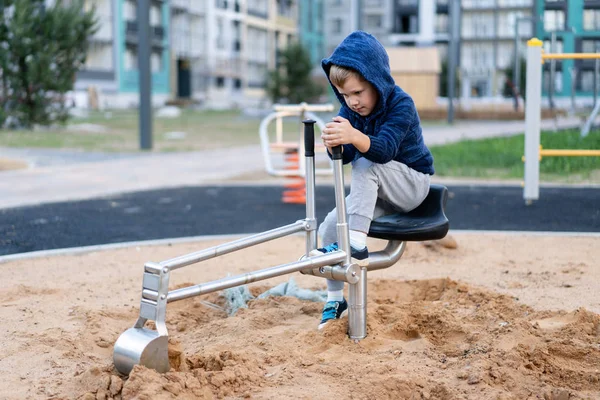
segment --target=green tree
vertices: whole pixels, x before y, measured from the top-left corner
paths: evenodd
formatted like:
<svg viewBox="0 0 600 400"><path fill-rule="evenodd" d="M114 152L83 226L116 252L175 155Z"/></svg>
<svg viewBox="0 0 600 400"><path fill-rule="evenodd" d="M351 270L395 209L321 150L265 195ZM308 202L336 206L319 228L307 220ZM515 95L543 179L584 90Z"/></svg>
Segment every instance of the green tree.
<svg viewBox="0 0 600 400"><path fill-rule="evenodd" d="M448 64L447 60L443 60L441 64L441 69L439 81L439 97L448 97ZM460 81L458 72L458 68L456 68L455 83L455 98L460 98Z"/></svg>
<svg viewBox="0 0 600 400"><path fill-rule="evenodd" d="M50 124L56 121L63 122L68 118L68 110L65 104L65 93L73 89L76 73L85 61L88 48L88 39L97 29L96 9L85 10L83 0L62 1L57 0L52 7L47 7L44 0L11 0L3 2L0 8L2 21L0 25L0 44L2 48L0 60L2 79L2 96L0 105L4 111L4 117L13 116L24 126L28 127L34 124ZM11 7L4 7L8 2ZM5 121L0 120L0 126Z"/></svg>
<svg viewBox="0 0 600 400"><path fill-rule="evenodd" d="M278 67L274 70L268 72L267 87L267 92L270 98L274 102L279 102L286 101L293 104L304 102L310 102L323 93L323 88L315 83L311 76L312 66L309 52L299 43L293 43L281 52L278 58Z"/></svg>

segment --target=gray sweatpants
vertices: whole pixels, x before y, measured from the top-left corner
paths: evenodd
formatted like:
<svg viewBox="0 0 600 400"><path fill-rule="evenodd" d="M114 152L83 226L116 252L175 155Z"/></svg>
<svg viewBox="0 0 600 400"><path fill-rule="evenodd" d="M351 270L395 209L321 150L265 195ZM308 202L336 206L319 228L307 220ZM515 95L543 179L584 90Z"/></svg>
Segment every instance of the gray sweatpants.
<svg viewBox="0 0 600 400"><path fill-rule="evenodd" d="M385 164L374 163L362 157L352 162L352 174L350 192L346 198L346 204L349 229L367 233L372 220L385 215L400 211L407 212L412 210L422 203L429 191L430 181L430 175L421 173L397 161L391 161ZM325 218L318 230L322 245L327 245L337 240L337 217L336 212L334 208ZM344 286L344 281L327 280L328 291L342 290Z"/></svg>

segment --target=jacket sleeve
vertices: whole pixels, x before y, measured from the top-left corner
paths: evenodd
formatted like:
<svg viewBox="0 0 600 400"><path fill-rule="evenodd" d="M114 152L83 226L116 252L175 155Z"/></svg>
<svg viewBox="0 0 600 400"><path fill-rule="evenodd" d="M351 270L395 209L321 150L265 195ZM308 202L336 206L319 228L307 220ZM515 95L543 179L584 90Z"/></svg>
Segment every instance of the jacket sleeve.
<svg viewBox="0 0 600 400"><path fill-rule="evenodd" d="M413 101L408 97L401 99L395 104L391 105L386 119L379 127L378 131L373 134L370 138L371 143L368 151L362 154L364 157L373 162L383 164L393 160L399 152L400 146L415 122L416 111Z"/></svg>
<svg viewBox="0 0 600 400"><path fill-rule="evenodd" d="M356 149L353 145L349 144L345 144L341 146L343 147L342 158L343 164L347 164L354 160L356 153ZM342 106L338 114L340 116L346 119L350 120L350 116L348 110ZM332 155L328 152L327 151L328 155L331 159Z"/></svg>

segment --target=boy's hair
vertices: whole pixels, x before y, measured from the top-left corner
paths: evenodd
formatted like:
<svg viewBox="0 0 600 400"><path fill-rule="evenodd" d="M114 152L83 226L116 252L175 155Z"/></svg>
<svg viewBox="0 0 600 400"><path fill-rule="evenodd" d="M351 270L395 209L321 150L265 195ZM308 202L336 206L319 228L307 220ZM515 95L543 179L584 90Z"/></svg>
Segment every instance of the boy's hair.
<svg viewBox="0 0 600 400"><path fill-rule="evenodd" d="M340 87L344 86L345 82L349 77L353 76L357 78L361 82L365 80L360 73L353 69L339 66L334 64L331 64L329 72L329 78L332 83L336 86Z"/></svg>

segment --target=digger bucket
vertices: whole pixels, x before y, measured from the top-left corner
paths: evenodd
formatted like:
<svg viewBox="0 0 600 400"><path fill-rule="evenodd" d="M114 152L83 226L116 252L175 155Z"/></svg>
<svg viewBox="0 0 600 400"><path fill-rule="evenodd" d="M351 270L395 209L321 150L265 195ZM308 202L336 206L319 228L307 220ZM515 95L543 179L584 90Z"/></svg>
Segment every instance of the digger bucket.
<svg viewBox="0 0 600 400"><path fill-rule="evenodd" d="M168 355L168 336L161 335L156 331L144 328L130 328L120 335L114 346L113 359L114 364L118 371L123 374L128 375L135 365L138 364L154 369L161 373L169 371L170 367Z"/></svg>
<svg viewBox="0 0 600 400"><path fill-rule="evenodd" d="M140 306L140 314L134 326L121 334L114 345L113 354L113 362L119 372L128 375L136 363L161 372L168 372L170 368L168 354L168 332L165 322L169 276L169 269L155 263L150 262L145 264L144 269L142 295ZM146 321L154 321L156 330L145 328Z"/></svg>

